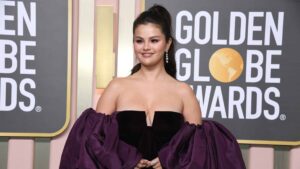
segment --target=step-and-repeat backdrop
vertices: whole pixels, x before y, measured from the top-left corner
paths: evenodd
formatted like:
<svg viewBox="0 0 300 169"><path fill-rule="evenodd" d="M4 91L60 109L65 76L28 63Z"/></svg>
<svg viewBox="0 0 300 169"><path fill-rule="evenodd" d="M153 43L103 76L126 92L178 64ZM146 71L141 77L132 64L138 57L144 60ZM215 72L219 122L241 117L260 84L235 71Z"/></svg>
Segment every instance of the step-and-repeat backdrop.
<svg viewBox="0 0 300 169"><path fill-rule="evenodd" d="M170 1L146 0L146 8L155 3L164 5L170 12L173 18L173 27L176 44L177 78L190 84L193 88L201 106L203 118L216 120L228 127L242 143L254 143L281 144L285 145L300 144L299 124L300 116L299 91L300 81L298 77L300 71L299 46L298 41L300 37L300 2L296 0L265 0L261 1L217 0L210 1L204 0L174 0ZM68 37L70 17L69 1L30 0L26 1L0 0L0 136L54 136L63 131L68 121L69 97L67 92L71 89L68 84L70 77L70 59Z"/></svg>
<svg viewBox="0 0 300 169"><path fill-rule="evenodd" d="M6 0L0 0L0 136L53 136L59 134L65 128L68 121L67 110L69 106L68 101L68 92L70 87L67 84L70 72L69 69L68 38L68 0L28 0L24 1Z"/></svg>
<svg viewBox="0 0 300 169"><path fill-rule="evenodd" d="M174 0L170 1L146 0L146 9L156 3L165 6L171 13L173 20L174 37L176 41L177 78L188 83L192 86L201 106L203 118L216 120L228 127L242 143L275 144L281 144L285 145L300 144L300 135L299 131L300 125L300 115L299 92L300 80L299 76L300 70L299 48L300 30L300 1L294 0L257 0L251 1L229 0Z"/></svg>

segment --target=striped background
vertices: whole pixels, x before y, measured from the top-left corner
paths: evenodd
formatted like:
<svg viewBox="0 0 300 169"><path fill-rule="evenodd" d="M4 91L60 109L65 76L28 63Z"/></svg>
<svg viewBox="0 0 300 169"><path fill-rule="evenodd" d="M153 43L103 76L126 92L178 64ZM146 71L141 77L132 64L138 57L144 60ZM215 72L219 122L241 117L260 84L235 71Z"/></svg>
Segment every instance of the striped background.
<svg viewBox="0 0 300 169"><path fill-rule="evenodd" d="M95 61L102 58L96 49L101 47L101 43L96 34L100 26L108 26L108 29L113 29L113 37L110 37L112 53L107 59L115 60L115 68L105 73L110 75L115 74L118 76L125 76L129 74L129 71L135 62L132 51L132 23L135 17L143 8L144 1L139 0L70 0L69 10L72 11L72 41L71 45L72 65L71 107L71 124L66 132L59 136L54 138L16 138L0 137L0 169L58 169L61 153L70 127L85 108L93 107L100 96L103 89L97 88L97 86L103 86L107 82L99 81L99 75L104 71L96 67L101 67L101 63ZM300 147L274 146L241 145L242 153L248 169L300 169ZM104 14L98 13L100 10L107 11L106 15L111 16L105 20L96 20ZM109 18L113 18L114 21L111 25Z"/></svg>

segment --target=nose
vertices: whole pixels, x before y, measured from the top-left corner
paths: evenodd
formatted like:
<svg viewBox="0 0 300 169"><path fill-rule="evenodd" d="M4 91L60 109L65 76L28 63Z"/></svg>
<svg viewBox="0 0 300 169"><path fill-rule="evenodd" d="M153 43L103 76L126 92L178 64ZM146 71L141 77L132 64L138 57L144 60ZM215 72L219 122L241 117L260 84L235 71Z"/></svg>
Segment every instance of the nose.
<svg viewBox="0 0 300 169"><path fill-rule="evenodd" d="M148 42L144 42L143 50L149 50L150 48L149 43Z"/></svg>

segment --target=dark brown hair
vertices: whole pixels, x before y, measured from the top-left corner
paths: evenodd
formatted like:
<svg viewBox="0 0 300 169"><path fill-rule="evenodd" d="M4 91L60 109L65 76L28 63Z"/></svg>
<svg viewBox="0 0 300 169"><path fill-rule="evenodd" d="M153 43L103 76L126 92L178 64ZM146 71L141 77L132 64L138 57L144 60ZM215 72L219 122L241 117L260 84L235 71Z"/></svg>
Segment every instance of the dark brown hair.
<svg viewBox="0 0 300 169"><path fill-rule="evenodd" d="M167 64L165 60L166 58L164 56L164 65L166 72L174 78L176 79L176 66L175 57L174 44L174 40L172 36L172 26L170 13L163 6L157 5L153 5L152 7L145 11L140 14L135 20L133 24L133 34L139 25L144 24L150 23L158 25L161 29L162 32L165 36L167 43L171 38L172 42L168 51L168 62ZM131 73L132 75L136 72L141 68L141 64L139 63L132 68Z"/></svg>

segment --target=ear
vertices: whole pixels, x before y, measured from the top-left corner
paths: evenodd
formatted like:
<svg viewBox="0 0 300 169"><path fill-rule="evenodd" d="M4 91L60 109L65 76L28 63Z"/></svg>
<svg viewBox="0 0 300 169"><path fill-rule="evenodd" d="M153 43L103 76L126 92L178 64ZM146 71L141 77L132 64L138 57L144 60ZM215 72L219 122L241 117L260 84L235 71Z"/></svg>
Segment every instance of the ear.
<svg viewBox="0 0 300 169"><path fill-rule="evenodd" d="M168 38L170 39L168 40L166 48L166 52L170 50L169 49L171 45L173 42L172 38Z"/></svg>

